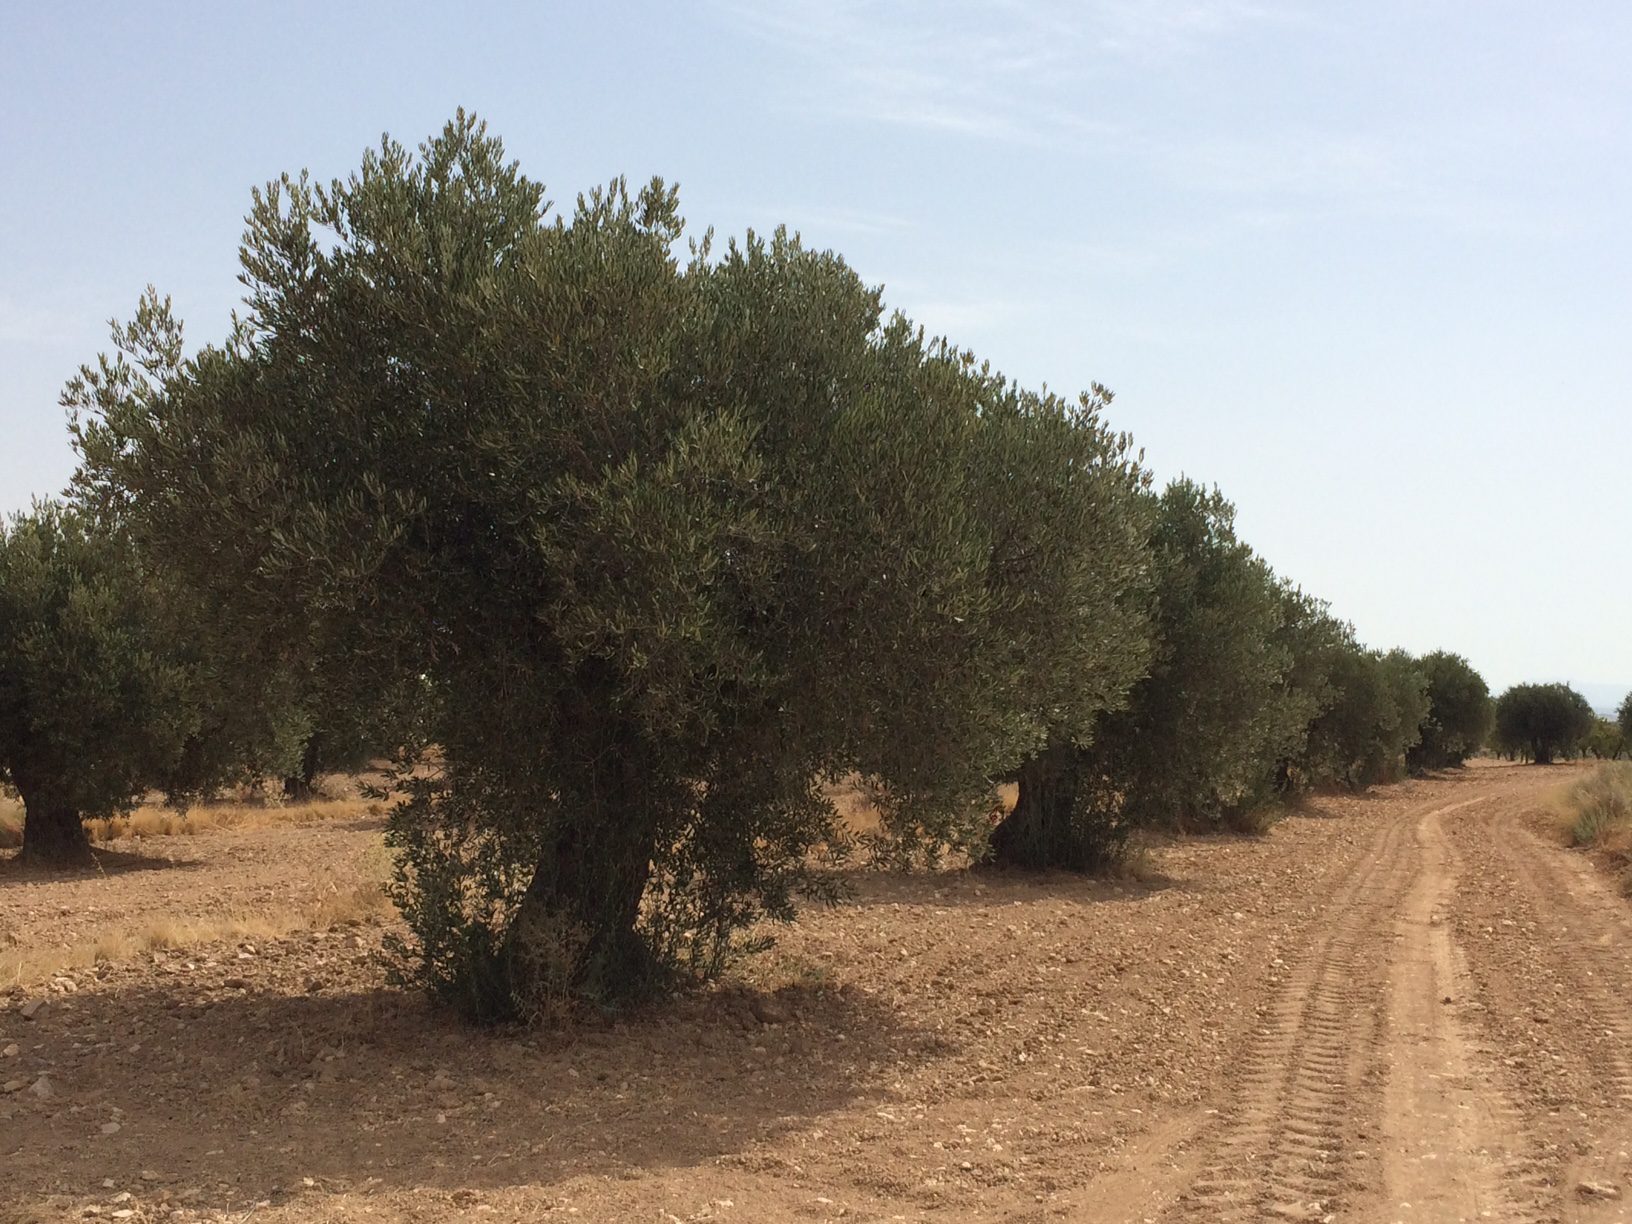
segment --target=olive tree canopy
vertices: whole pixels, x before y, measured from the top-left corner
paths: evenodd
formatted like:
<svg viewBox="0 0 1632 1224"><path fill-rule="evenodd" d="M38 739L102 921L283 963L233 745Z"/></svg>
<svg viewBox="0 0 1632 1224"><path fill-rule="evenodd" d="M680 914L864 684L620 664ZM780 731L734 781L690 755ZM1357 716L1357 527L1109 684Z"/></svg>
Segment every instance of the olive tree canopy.
<svg viewBox="0 0 1632 1224"><path fill-rule="evenodd" d="M476 120L462 114L415 154L388 139L348 178L324 188L288 175L256 195L242 251L245 312L226 341L183 361L166 304L150 296L113 357L86 371L77 391L81 498L124 514L143 546L189 574L250 651L348 659L348 683L379 690L423 680L440 771L414 782L389 831L400 852L399 894L423 980L474 1016L514 1016L561 995L609 1003L711 971L760 917L786 917L799 888L822 890L817 857L845 840L819 782L850 771L883 780L897 828L937 834L1061 720L1082 724L1119 699L1145 663L1145 614L1125 596L1146 562L1135 495L1146 479L1126 441L1103 426L1097 393L1075 403L1023 391L897 316L838 258L783 234L682 251L677 192L659 181L631 193L620 181L558 214Z"/></svg>

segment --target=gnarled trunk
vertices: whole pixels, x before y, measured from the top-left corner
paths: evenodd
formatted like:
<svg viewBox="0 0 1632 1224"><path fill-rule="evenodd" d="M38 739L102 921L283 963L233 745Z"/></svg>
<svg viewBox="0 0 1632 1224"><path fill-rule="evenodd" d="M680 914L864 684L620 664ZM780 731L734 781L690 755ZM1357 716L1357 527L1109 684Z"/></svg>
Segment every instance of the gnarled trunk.
<svg viewBox="0 0 1632 1224"><path fill-rule="evenodd" d="M1016 807L994 829L991 840L994 861L1028 869L1081 866L1081 832L1077 826L1077 778L1078 750L1072 745L1053 745L1025 763L1019 771Z"/></svg>
<svg viewBox="0 0 1632 1224"><path fill-rule="evenodd" d="M56 801L31 788L19 788L26 809L20 858L27 863L48 867L72 867L94 863L90 843L80 812L71 805Z"/></svg>
<svg viewBox="0 0 1632 1224"><path fill-rule="evenodd" d="M553 998L611 1004L637 998L652 987L660 967L638 927L644 895L650 879L658 821L643 781L638 744L617 737L608 749L597 755L580 792L565 803L556 833L542 848L533 876L506 935L504 957L512 1001L524 1014Z"/></svg>

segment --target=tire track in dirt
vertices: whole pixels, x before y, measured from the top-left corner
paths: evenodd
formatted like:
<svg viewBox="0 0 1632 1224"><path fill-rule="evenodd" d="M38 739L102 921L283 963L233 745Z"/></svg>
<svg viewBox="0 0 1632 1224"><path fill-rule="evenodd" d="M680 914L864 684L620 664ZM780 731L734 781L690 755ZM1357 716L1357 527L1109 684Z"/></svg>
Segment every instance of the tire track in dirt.
<svg viewBox="0 0 1632 1224"><path fill-rule="evenodd" d="M1599 1030L1607 1039L1603 1069L1622 1114L1632 1114L1632 910L1607 893L1586 864L1567 861L1559 850L1545 845L1526 829L1517 829L1508 837L1496 839L1506 860L1515 867L1519 884L1536 900L1543 899L1561 920L1555 926L1560 958Z"/></svg>
<svg viewBox="0 0 1632 1224"><path fill-rule="evenodd" d="M1476 1044L1459 1015L1472 990L1463 951L1453 939L1445 917L1454 900L1461 867L1442 826L1450 814L1491 801L1482 797L1426 811L1414 831L1422 868L1396 922L1396 947L1390 976L1388 1021L1390 1064L1382 1111L1380 1200L1362 1218L1444 1221L1502 1220L1523 1224L1544 1224L1557 1219L1549 1171L1510 1096L1499 1081L1490 1052Z"/></svg>
<svg viewBox="0 0 1632 1224"><path fill-rule="evenodd" d="M1500 1072L1511 1082L1526 1124L1544 1140L1540 1150L1558 1219L1577 1221L1632 1220L1632 987L1632 908L1611 890L1585 860L1537 836L1529 827L1539 804L1518 799L1478 810L1449 828L1456 851L1472 868L1459 886L1458 919L1484 1006L1478 1013L1485 1036L1502 1054ZM1582 1188L1601 1184L1620 1190L1620 1199L1600 1197Z"/></svg>
<svg viewBox="0 0 1632 1224"><path fill-rule="evenodd" d="M1334 1220L1354 1185L1355 1146L1349 1140L1375 1110L1377 1054L1381 1039L1379 1006L1384 994L1383 933L1418 869L1412 843L1413 815L1391 817L1347 879L1332 894L1323 924L1290 960L1256 1031L1245 1046L1234 1081L1235 1099L1206 1140L1200 1173L1169 1218L1218 1221Z"/></svg>

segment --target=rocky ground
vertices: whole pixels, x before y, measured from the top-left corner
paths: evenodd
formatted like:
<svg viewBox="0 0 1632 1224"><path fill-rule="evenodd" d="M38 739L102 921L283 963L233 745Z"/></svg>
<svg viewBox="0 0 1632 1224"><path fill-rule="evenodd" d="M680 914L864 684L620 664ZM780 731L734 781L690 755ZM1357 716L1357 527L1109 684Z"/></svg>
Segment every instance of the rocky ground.
<svg viewBox="0 0 1632 1224"><path fill-rule="evenodd" d="M563 1033L471 1032L386 982L377 955L389 919L343 900L377 889L381 866L377 820L223 831L114 847L103 874L49 881L0 868L0 947L20 980L0 1000L0 1219L243 1220L1012 1220L1632 1220L1632 909L1580 857L1558 847L1540 813L1569 770L1489 765L1350 797L1317 800L1262 839L1204 839L1155 848L1140 883L966 873L858 878L852 902L808 916L719 990L620 1022ZM153 940L87 964L83 947L107 930L185 920L177 947ZM238 915L235 937L203 942L225 915ZM252 916L280 914L256 936Z"/></svg>

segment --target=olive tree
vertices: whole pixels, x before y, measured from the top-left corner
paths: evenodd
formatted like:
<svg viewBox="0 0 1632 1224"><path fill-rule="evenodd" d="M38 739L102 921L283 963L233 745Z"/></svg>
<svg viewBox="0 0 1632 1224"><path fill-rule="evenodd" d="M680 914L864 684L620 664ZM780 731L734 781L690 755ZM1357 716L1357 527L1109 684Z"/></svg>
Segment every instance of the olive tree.
<svg viewBox="0 0 1632 1224"><path fill-rule="evenodd" d="M1152 664L1130 693L1075 738L1057 742L1020 770L1018 804L993 832L993 855L1000 861L1026 867L1102 868L1119 858L1129 831L1146 824L1208 826L1248 803L1270 780L1293 727L1301 734L1303 715L1286 716L1292 655L1281 635L1286 615L1284 592L1267 565L1233 533L1233 507L1219 494L1182 479L1149 500L1152 570L1146 589L1154 603Z"/></svg>
<svg viewBox="0 0 1632 1224"><path fill-rule="evenodd" d="M0 525L0 778L16 788L26 808L21 858L49 867L88 863L92 855L82 820L125 810L166 775L191 727L188 676L169 651L158 600L124 539L80 514L51 502Z"/></svg>
<svg viewBox="0 0 1632 1224"><path fill-rule="evenodd" d="M1589 752L1597 759L1619 760L1623 752L1627 750L1627 736L1617 721L1601 717L1595 717L1593 726L1582 745L1584 752Z"/></svg>
<svg viewBox="0 0 1632 1224"><path fill-rule="evenodd" d="M1437 651L1421 657L1417 662L1427 682L1428 713L1421 722L1419 743L1408 752L1408 763L1413 771L1460 765L1481 746L1490 732L1494 716L1494 708L1486 682L1463 656L1445 651Z"/></svg>
<svg viewBox="0 0 1632 1224"><path fill-rule="evenodd" d="M1617 724L1624 736L1632 741L1632 693L1628 693L1620 704L1617 714Z"/></svg>
<svg viewBox="0 0 1632 1224"><path fill-rule="evenodd" d="M1504 750L1524 757L1535 764L1551 764L1557 756L1575 753L1592 729L1595 716L1585 697L1566 683L1537 684L1531 683L1513 686L1503 693L1495 705L1495 735L1498 746Z"/></svg>
<svg viewBox="0 0 1632 1224"><path fill-rule="evenodd" d="M961 810L1045 735L1038 690L1078 709L1115 702L1143 665L1143 614L1120 595L1144 561L1133 501L1144 475L1091 396L1077 404L1023 392L896 315L833 253L809 251L787 233L682 251L677 191L657 181L633 193L618 181L559 214L478 122L462 114L415 154L387 138L351 176L322 188L288 175L256 194L242 251L245 310L225 342L178 361L165 341L178 327L156 295L77 390L80 497L125 512L143 545L190 575L237 628L241 649L300 661L344 657L353 690L382 691L413 677L435 694L428 722L440 770L411 778L389 826L418 975L475 1017L523 1016L561 997L610 1005L716 971L761 918L787 919L798 893L828 894L820 858L845 842L820 781L852 770L882 780L899 828L927 828Z"/></svg>

